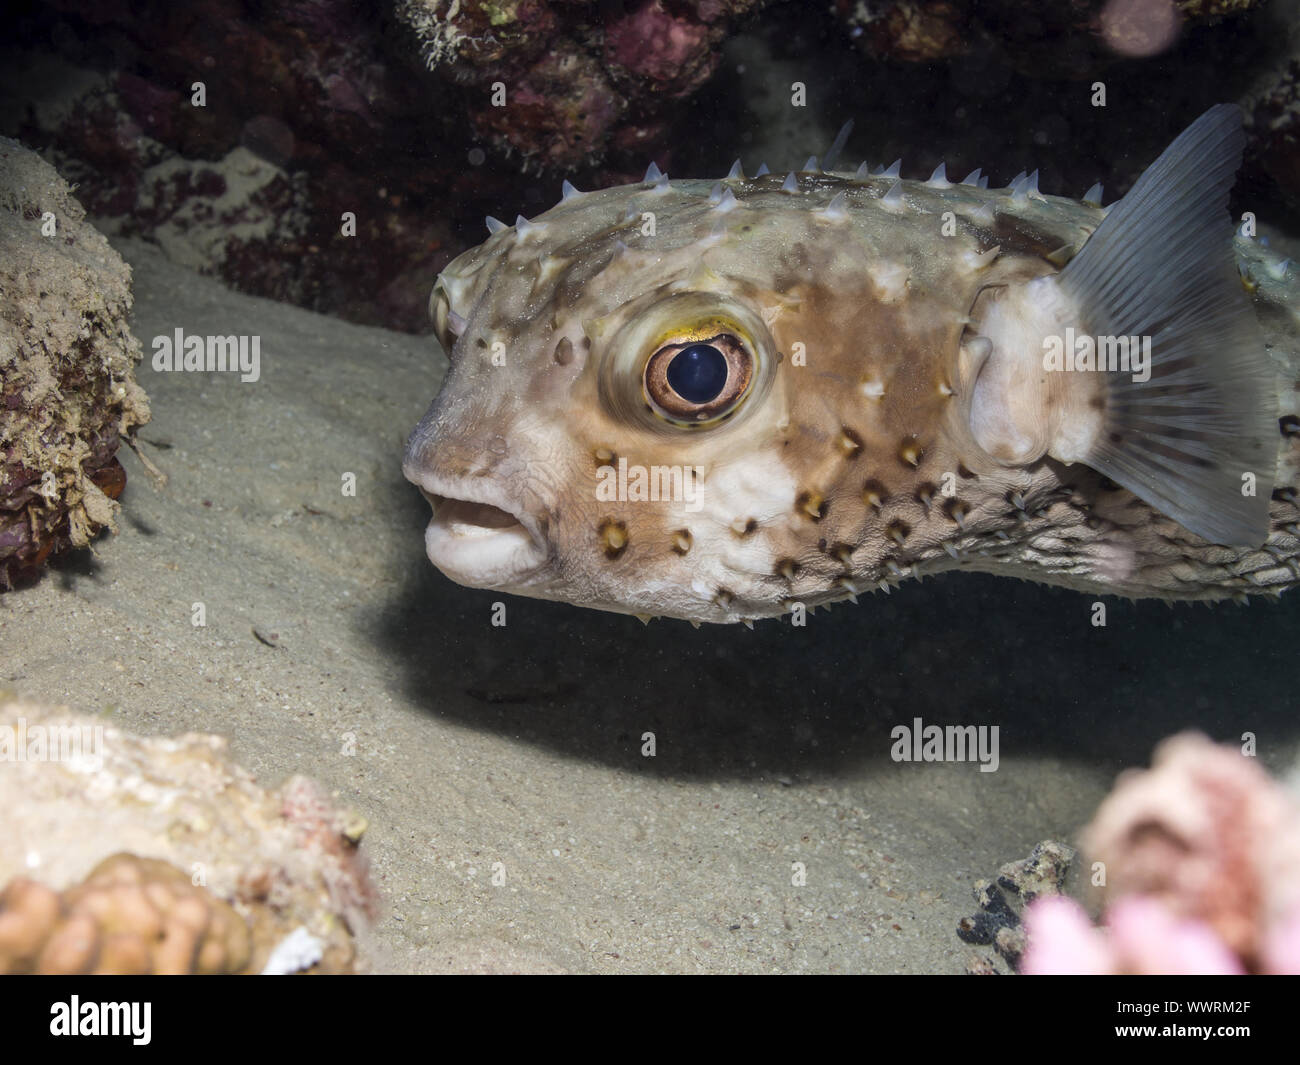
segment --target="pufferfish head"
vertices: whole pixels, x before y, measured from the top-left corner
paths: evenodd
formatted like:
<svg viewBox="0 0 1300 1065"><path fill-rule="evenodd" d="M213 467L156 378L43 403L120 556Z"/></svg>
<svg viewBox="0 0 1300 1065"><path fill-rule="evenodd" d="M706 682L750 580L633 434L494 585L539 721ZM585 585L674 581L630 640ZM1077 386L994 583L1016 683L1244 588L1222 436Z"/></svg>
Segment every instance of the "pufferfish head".
<svg viewBox="0 0 1300 1065"><path fill-rule="evenodd" d="M760 182L741 203L727 187L664 180L573 196L531 222L499 226L487 242L455 259L440 276L430 302L437 333L451 361L442 389L409 440L403 469L434 507L425 543L432 563L457 583L619 612L721 622L780 615L796 600L813 602L852 594L834 527L863 510L860 471L848 468L864 449L864 436L846 425L826 396L849 391L861 397L861 361L844 353L844 338L896 327L890 307L828 297L835 290L869 293L880 268L844 230L842 213L813 209L830 197L810 195L805 203ZM809 349L823 355L815 371L794 356ZM784 196L782 212L757 209L766 196Z"/></svg>

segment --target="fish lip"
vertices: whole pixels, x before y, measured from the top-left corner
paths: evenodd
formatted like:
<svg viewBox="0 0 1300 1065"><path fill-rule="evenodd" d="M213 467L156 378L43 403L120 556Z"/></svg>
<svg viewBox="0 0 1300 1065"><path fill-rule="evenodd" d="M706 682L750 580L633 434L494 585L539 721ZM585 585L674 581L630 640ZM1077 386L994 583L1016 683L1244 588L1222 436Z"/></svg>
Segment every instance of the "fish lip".
<svg viewBox="0 0 1300 1065"><path fill-rule="evenodd" d="M431 562L453 581L471 587L502 587L521 583L545 567L550 554L538 521L489 478L446 478L433 471L403 465L404 476L417 486L434 509L425 532L426 552ZM488 507L513 520L513 524L486 524L465 519L474 517L472 507Z"/></svg>

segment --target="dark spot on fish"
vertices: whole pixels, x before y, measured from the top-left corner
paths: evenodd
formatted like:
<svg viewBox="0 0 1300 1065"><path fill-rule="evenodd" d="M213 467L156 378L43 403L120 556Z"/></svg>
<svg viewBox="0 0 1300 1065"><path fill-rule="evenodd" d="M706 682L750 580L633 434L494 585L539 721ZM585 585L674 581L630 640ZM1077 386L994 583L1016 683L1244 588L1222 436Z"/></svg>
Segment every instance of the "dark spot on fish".
<svg viewBox="0 0 1300 1065"><path fill-rule="evenodd" d="M834 542L826 553L848 569L851 564L851 559L854 549L852 545L844 542Z"/></svg>
<svg viewBox="0 0 1300 1065"><path fill-rule="evenodd" d="M957 470L958 475L964 479L976 478L975 474L962 464L959 464Z"/></svg>
<svg viewBox="0 0 1300 1065"><path fill-rule="evenodd" d="M1107 403L1104 395L1099 394L1092 397L1089 402L1089 406L1094 410L1101 411L1105 410Z"/></svg>
<svg viewBox="0 0 1300 1065"><path fill-rule="evenodd" d="M917 436L913 434L904 438L899 447L898 454L900 461L909 466L914 467L918 466L924 454L924 450Z"/></svg>
<svg viewBox="0 0 1300 1065"><path fill-rule="evenodd" d="M678 529L671 534L673 544L672 551L680 556L686 555L689 551L693 543L693 537L691 533L688 529Z"/></svg>
<svg viewBox="0 0 1300 1065"><path fill-rule="evenodd" d="M901 546L912 530L910 526L904 521L895 519L888 524L886 528L886 535L897 544Z"/></svg>
<svg viewBox="0 0 1300 1065"><path fill-rule="evenodd" d="M1050 256L1060 248L1060 238L1049 232L1037 228L1032 222L1017 215L1000 211L995 206L995 220L991 230L993 239L990 245L996 244L1001 246L1003 255L1013 252L1041 258L1050 262Z"/></svg>
<svg viewBox="0 0 1300 1065"><path fill-rule="evenodd" d="M946 498L942 507L944 514L958 525L962 525L971 508L963 501L955 497Z"/></svg>
<svg viewBox="0 0 1300 1065"><path fill-rule="evenodd" d="M726 609L731 606L735 599L735 594L725 587L719 587L715 593L714 602Z"/></svg>
<svg viewBox="0 0 1300 1065"><path fill-rule="evenodd" d="M1287 415L1279 419L1280 431L1284 437L1295 437L1300 436L1300 418L1295 415Z"/></svg>
<svg viewBox="0 0 1300 1065"><path fill-rule="evenodd" d="M879 480L869 479L863 485L863 499L866 504L876 509L880 509L889 498L889 493L887 489Z"/></svg>
<svg viewBox="0 0 1300 1065"><path fill-rule="evenodd" d="M928 511L934 498L937 493L937 486L929 482L924 482L917 487L915 494L915 498L921 503L928 513Z"/></svg>
<svg viewBox="0 0 1300 1065"><path fill-rule="evenodd" d="M806 491L799 494L796 500L796 511L815 522L819 522L825 518L829 510L829 504L819 492Z"/></svg>
<svg viewBox="0 0 1300 1065"><path fill-rule="evenodd" d="M757 529L758 525L757 519L752 518L748 518L740 529L733 525L732 530L734 534L741 538L749 536Z"/></svg>
<svg viewBox="0 0 1300 1065"><path fill-rule="evenodd" d="M1290 503L1295 503L1297 498L1297 493L1295 489L1290 487L1282 487L1280 488L1274 488L1271 494L1271 498L1276 501Z"/></svg>
<svg viewBox="0 0 1300 1065"><path fill-rule="evenodd" d="M573 360L573 346L571 341L568 337L564 337L557 343L554 353L554 358L557 364L564 366L570 365Z"/></svg>
<svg viewBox="0 0 1300 1065"><path fill-rule="evenodd" d="M792 581L800 569L799 563L793 559L789 558L780 558L776 564L775 571L777 575L788 581Z"/></svg>

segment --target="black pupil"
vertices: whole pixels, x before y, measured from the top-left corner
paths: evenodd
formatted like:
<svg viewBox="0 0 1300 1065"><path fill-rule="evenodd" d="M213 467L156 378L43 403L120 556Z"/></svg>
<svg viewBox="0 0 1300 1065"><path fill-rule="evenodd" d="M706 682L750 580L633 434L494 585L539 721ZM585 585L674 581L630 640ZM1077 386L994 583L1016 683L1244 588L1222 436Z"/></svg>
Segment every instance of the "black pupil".
<svg viewBox="0 0 1300 1065"><path fill-rule="evenodd" d="M716 347L706 344L694 344L680 351L669 364L666 375L668 385L687 402L701 404L710 402L718 397L726 384L728 373L727 359Z"/></svg>

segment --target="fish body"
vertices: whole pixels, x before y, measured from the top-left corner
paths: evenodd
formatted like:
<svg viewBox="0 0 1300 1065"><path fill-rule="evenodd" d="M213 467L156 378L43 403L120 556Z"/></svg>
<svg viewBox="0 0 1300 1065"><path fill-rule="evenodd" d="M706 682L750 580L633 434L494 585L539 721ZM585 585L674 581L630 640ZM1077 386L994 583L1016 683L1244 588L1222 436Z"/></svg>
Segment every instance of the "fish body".
<svg viewBox="0 0 1300 1065"><path fill-rule="evenodd" d="M905 579L960 569L1006 574L1103 594L1201 600L1281 591L1300 582L1300 312L1293 271L1257 241L1234 235L1225 204L1240 154L1240 117L1224 106L1199 119L1112 208L1039 193L1031 177L991 190L978 179L902 181L895 168L878 174L818 172L676 181L652 172L644 183L566 196L554 209L496 232L443 270L430 304L451 365L440 394L409 440L404 470L435 506L425 539L430 559L457 582L618 612L713 622L747 621L891 588ZM1133 343L1121 371L1119 338ZM1093 369L1103 348L1114 368Z"/></svg>

